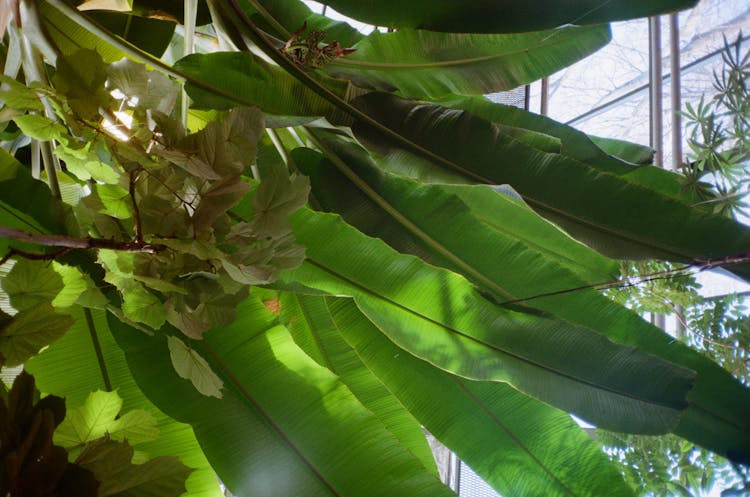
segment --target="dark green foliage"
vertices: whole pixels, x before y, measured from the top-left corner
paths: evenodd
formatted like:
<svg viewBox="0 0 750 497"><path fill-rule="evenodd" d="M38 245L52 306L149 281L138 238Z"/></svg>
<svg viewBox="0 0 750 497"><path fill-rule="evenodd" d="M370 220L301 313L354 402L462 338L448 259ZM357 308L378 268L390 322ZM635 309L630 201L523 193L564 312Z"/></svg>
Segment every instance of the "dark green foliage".
<svg viewBox="0 0 750 497"><path fill-rule="evenodd" d="M7 396L0 404L0 467L0 494L14 497L96 497L99 483L92 473L79 465L68 462L68 454L65 448L53 444L53 431L65 418L65 404L63 398L48 396L39 400L33 377L22 372L17 378Z"/></svg>

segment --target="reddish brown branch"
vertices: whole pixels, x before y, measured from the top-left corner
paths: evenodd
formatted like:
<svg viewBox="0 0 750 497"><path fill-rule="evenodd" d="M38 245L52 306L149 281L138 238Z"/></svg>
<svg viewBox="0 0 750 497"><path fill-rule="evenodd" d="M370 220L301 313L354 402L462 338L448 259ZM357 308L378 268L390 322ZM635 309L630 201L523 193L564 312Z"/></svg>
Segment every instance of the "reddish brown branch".
<svg viewBox="0 0 750 497"><path fill-rule="evenodd" d="M109 239L89 238L79 238L60 235L36 234L9 227L0 226L0 238L4 238L44 246L61 248L59 253L53 252L49 254L34 254L11 248L9 253L0 260L4 262L13 255L19 255L28 258L48 259L69 250L76 249L107 249L121 251L155 254L165 249L165 245L147 243L140 241L118 241Z"/></svg>

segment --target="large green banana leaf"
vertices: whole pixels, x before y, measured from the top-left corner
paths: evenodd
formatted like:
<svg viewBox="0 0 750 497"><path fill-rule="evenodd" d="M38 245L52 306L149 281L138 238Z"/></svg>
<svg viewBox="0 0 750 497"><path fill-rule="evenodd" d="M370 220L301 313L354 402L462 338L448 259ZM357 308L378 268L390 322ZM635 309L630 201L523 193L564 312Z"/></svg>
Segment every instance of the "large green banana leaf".
<svg viewBox="0 0 750 497"><path fill-rule="evenodd" d="M123 400L123 410L143 409L155 416L158 422L159 435L156 440L139 444L136 449L146 452L150 457L165 456L178 456L184 464L195 469L186 482L189 497L219 497L223 495L215 473L203 454L190 426L175 421L158 410L144 395L133 379L122 351L115 342L108 329L104 313L94 310L90 329L82 312L78 310L75 315L76 321L64 336L25 364L25 368L34 375L39 389L43 392L65 397L68 409L82 406L89 394L96 389L106 390L102 374L102 364L105 369L112 386ZM98 361L97 354L92 337L94 333L100 346L102 363Z"/></svg>
<svg viewBox="0 0 750 497"><path fill-rule="evenodd" d="M273 65L248 52L221 52L208 54L193 54L179 60L173 67L178 70L202 82L204 84L186 83L186 89L191 98L195 100L196 107L220 109L226 109L238 106L257 106L267 113L285 116L324 116L335 123L350 122L351 118L328 101L310 89L300 84L294 77ZM343 81L327 78L326 82L335 88L337 94L345 96L350 92L350 85Z"/></svg>
<svg viewBox="0 0 750 497"><path fill-rule="evenodd" d="M486 291L492 291L493 285L487 281L515 267L523 293L495 288L496 299L513 300L551 291L551 282L558 282L555 276L563 278L558 289L572 288L563 274L543 273L544 277L533 277L536 272L550 269L549 259L579 276L576 285L595 284L612 280L619 270L618 264L569 237L558 228L536 214L508 189L506 194L493 195L495 188L482 185L443 185L432 187L397 177L379 170L367 153L356 145L328 138L325 142L329 158L311 149L297 149L292 152L293 161L311 180L315 202L326 210L340 213L349 222L365 233L382 238L398 250L421 256L463 274L479 285L483 280ZM492 195L492 210L483 210L484 205L479 205L471 214L493 228L464 225L472 201L481 202L486 197L482 193ZM437 240L426 224L441 224L441 239ZM539 254L537 260L522 259L529 253ZM460 200L452 195L466 191L466 197ZM461 252L467 252L474 260L470 263ZM466 237L477 243L477 247L469 244ZM396 191L405 195L399 199ZM455 229L462 234L457 238ZM497 240L504 236L506 241Z"/></svg>
<svg viewBox="0 0 750 497"><path fill-rule="evenodd" d="M366 153L357 146L337 140L324 140L328 159L310 150L297 149L293 155L296 164L310 176L314 198L322 208L339 212L351 223L370 235L381 237L396 249L416 255L465 275L495 300L534 308L603 333L618 342L634 346L697 371L696 383L688 396L690 404L675 432L719 453L747 460L750 443L750 428L744 420L750 419L750 393L725 371L698 353L681 344L628 310L586 286L609 279L602 271L612 263L569 239L516 200L487 186L427 185L395 177L378 170ZM577 291L558 293L569 288Z"/></svg>
<svg viewBox="0 0 750 497"><path fill-rule="evenodd" d="M594 422L620 431L655 432L673 429L685 405L683 396L691 386L693 375L691 371L630 348L617 346L601 335L585 328L527 313L509 311L486 300L461 276L429 265L416 257L399 254L379 240L366 237L336 216L318 213L304 209L291 216L295 237L307 247L307 260L299 269L282 274L282 282L289 288L307 288L332 295L353 296L361 310L393 341L413 354L449 371L468 378L508 382L526 393Z"/></svg>
<svg viewBox="0 0 750 497"><path fill-rule="evenodd" d="M52 195L47 185L33 178L28 168L23 165L4 149L0 148L0 213L3 217L3 225L16 227L30 232L64 233L66 229L65 217L70 214L70 207Z"/></svg>
<svg viewBox="0 0 750 497"><path fill-rule="evenodd" d="M418 457L425 467L437 472L434 458L420 423L404 409L399 400L390 393L389 388L367 369L351 350L341 336L339 325L333 321L327 301L321 297L284 293L279 300L281 321L286 325L296 343L312 358L319 364L329 369L341 379L364 406L371 410L398 439L407 448Z"/></svg>
<svg viewBox="0 0 750 497"><path fill-rule="evenodd" d="M689 263L698 262L703 259L731 257L745 252L750 243L750 230L734 221L692 206L668 195L568 156L548 153L508 136L490 122L467 112L430 104L420 104L383 93L373 93L356 98L354 103L367 114L421 149L436 166L450 170L476 182L492 184L510 184L532 208L601 252L619 258L656 258ZM750 277L750 264L731 265L730 270L745 278ZM383 145L382 140L362 126L354 129L362 137L373 137Z"/></svg>
<svg viewBox="0 0 750 497"><path fill-rule="evenodd" d="M291 495L357 497L392 495L426 496L448 496L454 494L389 432L378 418L362 405L335 375L309 358L293 341L290 334L256 298L252 297L238 307L238 319L230 326L208 332L203 341L192 343L192 347L204 357L224 380L223 398L219 399L200 395L188 381L178 377L171 365L166 335L161 334L150 337L112 318L110 326L126 357L138 385L157 406L175 419L191 424L207 458L229 489L236 494L286 497Z"/></svg>
<svg viewBox="0 0 750 497"><path fill-rule="evenodd" d="M148 53L158 57L162 55L171 41L175 29L176 23L172 21L129 13L100 11L102 12L88 12L89 17L106 29ZM105 61L113 62L123 57L125 53L93 34L46 2L39 2L40 11L43 17L44 27L62 53L71 54L82 48L95 48Z"/></svg>
<svg viewBox="0 0 750 497"><path fill-rule="evenodd" d="M693 6L697 0L481 0L417 0L406 2L398 0L322 0L323 3L350 17L375 25L399 28L418 28L439 31L464 32L521 32L552 28L567 24L592 24L650 16Z"/></svg>
<svg viewBox="0 0 750 497"><path fill-rule="evenodd" d="M337 372L347 371L341 378L356 392L352 384L375 375L382 380L394 399L420 420L431 433L445 443L488 482L504 495L587 496L630 496L632 492L591 439L565 414L530 398L503 383L467 381L442 371L398 348L365 318L350 299L341 299L290 295L282 298L282 316L294 328L309 325L294 336L307 345L306 350Z"/></svg>
<svg viewBox="0 0 750 497"><path fill-rule="evenodd" d="M519 108L491 102L485 98L469 97L461 97L450 100L441 100L440 104L446 107L465 110L476 116L501 126L509 126L544 133L559 139L561 144L560 153L586 163L603 171L619 175L631 181L692 204L702 201L684 189L676 173L657 167L633 167L643 163L651 164L652 150L647 147L625 142L591 137L580 131L541 115L532 113ZM607 146L615 155L603 151L602 146ZM621 160L623 155L632 160Z"/></svg>
<svg viewBox="0 0 750 497"><path fill-rule="evenodd" d="M390 33L373 32L355 45L356 51L325 66L326 72L340 78L350 80L358 86L386 91L398 90L403 96L432 99L451 94L479 95L515 88L556 72L599 49L611 39L608 24L590 27L567 26L553 30L519 34L491 35L452 33L439 33L421 30L405 29Z"/></svg>

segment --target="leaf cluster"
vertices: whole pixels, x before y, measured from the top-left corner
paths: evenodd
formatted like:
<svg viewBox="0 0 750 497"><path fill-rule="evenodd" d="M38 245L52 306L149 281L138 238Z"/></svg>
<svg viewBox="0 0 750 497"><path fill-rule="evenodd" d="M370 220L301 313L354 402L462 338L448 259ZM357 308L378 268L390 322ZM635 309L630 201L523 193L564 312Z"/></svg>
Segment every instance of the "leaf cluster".
<svg viewBox="0 0 750 497"><path fill-rule="evenodd" d="M53 443L53 433L65 416L65 404L63 398L48 395L39 401L33 378L24 372L14 382L13 386L0 403L0 459L2 466L0 477L0 494L15 497L35 497L72 496L96 497L99 483L92 472L81 465L69 462L67 450Z"/></svg>
<svg viewBox="0 0 750 497"><path fill-rule="evenodd" d="M747 206L744 200L749 186L747 166L750 155L750 88L747 82L750 77L750 52L742 48L741 33L735 42L730 43L724 38L724 49L722 53L722 68L713 75L713 95L701 97L697 104L686 104L685 115L689 132L688 143L690 150L688 161L682 168L685 188L695 191L716 212L729 216L746 213Z"/></svg>
<svg viewBox="0 0 750 497"><path fill-rule="evenodd" d="M1 95L14 122L25 135L42 141L57 140L56 153L67 173L62 175L68 201L74 204L77 231L86 236L160 247L156 254L101 249L98 259L105 271L104 280L117 288L122 300L119 306L125 318L157 330L167 321L187 336L199 339L208 328L229 324L234 318L234 306L246 296L247 286L272 282L280 270L297 266L304 256L304 249L295 243L285 217L306 201L308 186L302 176L291 177L282 170L271 171L259 187L247 178L256 156L256 145L263 128L263 115L255 108L232 109L194 134L188 134L173 115L179 89L169 78L126 59L107 65L96 52L84 49L68 57L60 56L50 86L26 87L6 78L10 85ZM229 211L248 195L254 189L247 221L231 219ZM56 110L53 118L34 113L44 108L40 98L46 98Z"/></svg>

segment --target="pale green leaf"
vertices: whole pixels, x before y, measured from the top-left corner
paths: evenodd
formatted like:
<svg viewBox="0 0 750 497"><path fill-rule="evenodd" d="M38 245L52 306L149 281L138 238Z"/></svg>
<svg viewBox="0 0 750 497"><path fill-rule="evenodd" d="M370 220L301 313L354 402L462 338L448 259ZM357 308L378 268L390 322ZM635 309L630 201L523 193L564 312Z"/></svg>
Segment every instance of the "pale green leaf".
<svg viewBox="0 0 750 497"><path fill-rule="evenodd" d="M10 272L1 280L3 290L8 294L12 306L18 310L24 310L42 303L51 303L64 288L63 280L59 274L53 269L48 261L36 261L22 258L17 260Z"/></svg>
<svg viewBox="0 0 750 497"><path fill-rule="evenodd" d="M221 391L223 386L223 382L213 371L207 361L191 348L187 346L179 339L172 336L168 336L168 344L171 360L176 372L181 377L190 381L201 394L221 399L223 395Z"/></svg>
<svg viewBox="0 0 750 497"><path fill-rule="evenodd" d="M122 408L123 401L116 392L97 391L91 393L82 407L72 408L68 407L65 419L57 428L54 435L54 443L67 448L73 448L98 439L106 435L110 438L117 441L124 441L133 444L154 440L158 435L157 422L153 415L143 410L131 410L121 416L119 415Z"/></svg>
<svg viewBox="0 0 750 497"><path fill-rule="evenodd" d="M102 203L103 207L101 212L119 219L129 219L132 215L132 203L128 191L120 186L110 184L96 185L95 191Z"/></svg>
<svg viewBox="0 0 750 497"><path fill-rule="evenodd" d="M0 91L0 99L4 104L13 109L43 111L44 107L36 91L3 74L0 74L0 82L8 86Z"/></svg>
<svg viewBox="0 0 750 497"><path fill-rule="evenodd" d="M102 162L93 150L82 155L79 150L75 150L62 145L55 148L55 154L65 162L68 171L82 181L93 179L99 182L107 184L117 184L121 179L121 175L112 165Z"/></svg>
<svg viewBox="0 0 750 497"><path fill-rule="evenodd" d="M100 291L96 288L88 275L84 275L78 267L58 263L54 261L51 266L57 274L61 277L63 285L63 289L57 294L51 304L57 308L69 307L79 302L85 292L88 292L88 297L97 299L96 294L103 296Z"/></svg>
<svg viewBox="0 0 750 497"><path fill-rule="evenodd" d="M141 284L134 282L121 289L123 297L122 309L126 317L136 322L143 323L154 329L159 329L164 323L166 319L163 303L152 293L147 290Z"/></svg>
<svg viewBox="0 0 750 497"><path fill-rule="evenodd" d="M24 134L35 139L45 141L56 139L65 134L67 131L64 126L58 123L53 119L37 114L25 114L12 118Z"/></svg>
<svg viewBox="0 0 750 497"><path fill-rule="evenodd" d="M167 115L171 113L177 100L178 90L177 84L166 76L156 71L147 71L144 65L129 59L123 59L109 65L107 69L108 77L108 86L121 92L129 98L135 98L134 106L138 108Z"/></svg>

